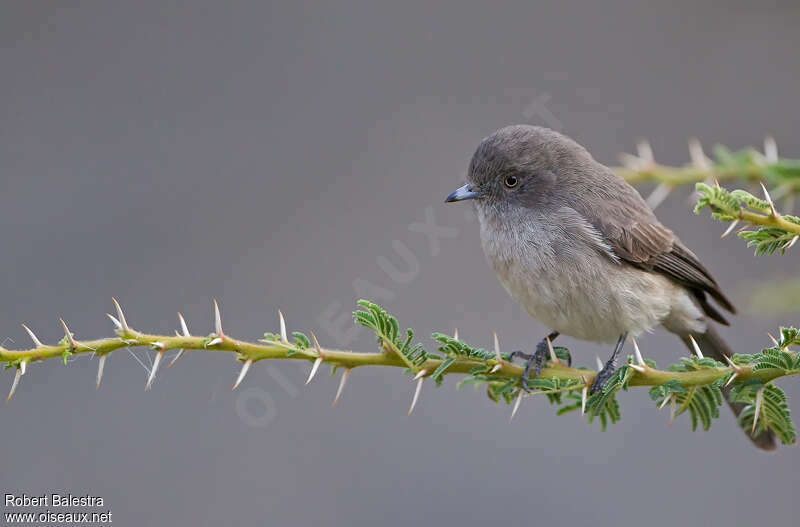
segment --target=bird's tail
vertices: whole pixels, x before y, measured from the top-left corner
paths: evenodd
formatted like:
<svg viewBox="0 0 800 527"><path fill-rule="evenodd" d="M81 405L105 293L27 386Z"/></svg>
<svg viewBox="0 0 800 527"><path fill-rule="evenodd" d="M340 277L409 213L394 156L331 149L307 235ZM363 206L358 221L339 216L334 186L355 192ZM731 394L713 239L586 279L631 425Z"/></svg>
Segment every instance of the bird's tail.
<svg viewBox="0 0 800 527"><path fill-rule="evenodd" d="M713 326L709 323L706 333L694 336L703 354L723 363L726 363L725 357L730 357L733 353L726 343L717 332ZM775 450L777 446L777 442L774 433L769 430L764 430L758 435L754 437L745 432L748 437L757 448L767 451ZM732 402L729 397L730 388L722 388L722 390L725 400L737 418L747 405L742 403ZM694 352L694 348L688 336L680 336L681 339L691 352Z"/></svg>

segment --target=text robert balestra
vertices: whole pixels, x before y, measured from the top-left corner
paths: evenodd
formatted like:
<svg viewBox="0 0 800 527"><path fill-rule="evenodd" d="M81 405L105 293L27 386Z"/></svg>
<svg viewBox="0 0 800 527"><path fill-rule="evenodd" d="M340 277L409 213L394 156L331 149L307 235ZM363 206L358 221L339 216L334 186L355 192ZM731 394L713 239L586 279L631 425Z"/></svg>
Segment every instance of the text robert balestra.
<svg viewBox="0 0 800 527"><path fill-rule="evenodd" d="M18 495L6 493L4 497L4 503L6 507L104 507L104 500L101 496L48 493L50 494L32 495L24 494Z"/></svg>

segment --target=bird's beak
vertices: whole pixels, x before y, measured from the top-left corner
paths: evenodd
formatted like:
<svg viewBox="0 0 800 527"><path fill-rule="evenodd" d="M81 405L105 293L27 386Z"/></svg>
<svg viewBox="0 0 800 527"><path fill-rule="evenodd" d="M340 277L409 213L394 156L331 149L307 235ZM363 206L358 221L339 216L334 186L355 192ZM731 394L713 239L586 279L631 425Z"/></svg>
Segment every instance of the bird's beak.
<svg viewBox="0 0 800 527"><path fill-rule="evenodd" d="M446 197L445 201L446 203L472 199L477 199L482 197L482 194L478 191L474 190L469 183L467 183L457 189Z"/></svg>

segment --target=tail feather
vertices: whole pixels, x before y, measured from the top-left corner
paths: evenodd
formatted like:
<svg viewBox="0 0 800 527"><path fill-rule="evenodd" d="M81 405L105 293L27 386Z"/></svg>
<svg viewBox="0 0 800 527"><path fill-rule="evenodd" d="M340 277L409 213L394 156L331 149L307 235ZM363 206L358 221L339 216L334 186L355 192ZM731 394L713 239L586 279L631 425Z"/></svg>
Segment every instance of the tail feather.
<svg viewBox="0 0 800 527"><path fill-rule="evenodd" d="M703 334L694 336L703 354L721 362L725 363L725 357L730 357L733 353L726 343L717 332L715 328L709 324L707 331ZM748 437L757 448L767 451L771 451L777 449L777 443L776 438L773 432L769 430L765 430L757 436L753 437L749 433L745 432ZM723 395L727 403L737 418L747 405L742 403L732 402L729 397L730 387L722 388ZM694 352L694 349L688 336L679 336L690 351Z"/></svg>

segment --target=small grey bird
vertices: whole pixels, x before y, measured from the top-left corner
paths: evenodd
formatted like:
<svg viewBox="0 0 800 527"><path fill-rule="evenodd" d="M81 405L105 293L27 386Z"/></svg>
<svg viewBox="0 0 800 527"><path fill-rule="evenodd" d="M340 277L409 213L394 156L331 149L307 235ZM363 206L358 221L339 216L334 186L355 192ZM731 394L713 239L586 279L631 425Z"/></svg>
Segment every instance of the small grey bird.
<svg viewBox="0 0 800 527"><path fill-rule="evenodd" d="M729 324L710 300L733 314L736 310L709 272L673 232L661 224L637 191L629 184L591 156L587 150L568 137L547 128L519 125L501 129L482 140L471 160L467 183L446 197L446 202L474 200L484 252L503 286L527 312L550 330L550 341L562 334L589 341L615 344L613 353L595 379L591 391L596 392L615 371L617 358L628 336L635 337L660 325L679 336L691 351L691 334L705 354L720 361L733 353L708 320ZM545 338L532 354L512 353L527 358L522 383L526 390L531 369L536 377L549 356ZM760 449L771 450L777 446L773 434L767 431L751 439ZM745 406L727 401L737 416Z"/></svg>

